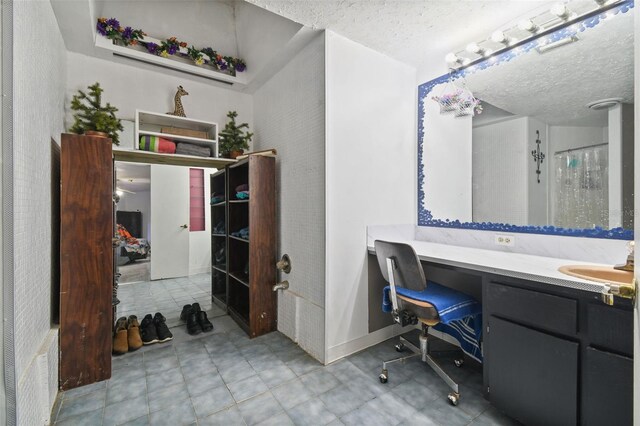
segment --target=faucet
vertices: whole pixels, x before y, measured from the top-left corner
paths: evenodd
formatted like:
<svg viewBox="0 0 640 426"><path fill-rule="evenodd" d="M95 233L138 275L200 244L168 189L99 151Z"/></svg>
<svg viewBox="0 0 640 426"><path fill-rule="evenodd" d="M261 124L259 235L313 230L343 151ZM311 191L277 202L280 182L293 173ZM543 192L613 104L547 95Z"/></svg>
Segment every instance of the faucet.
<svg viewBox="0 0 640 426"><path fill-rule="evenodd" d="M289 282L286 280L276 284L273 286L273 290L274 292L278 290L285 290L289 288Z"/></svg>
<svg viewBox="0 0 640 426"><path fill-rule="evenodd" d="M634 241L630 241L627 245L627 248L629 252L626 262L625 264L614 265L614 269L634 272L634 245L635 245Z"/></svg>

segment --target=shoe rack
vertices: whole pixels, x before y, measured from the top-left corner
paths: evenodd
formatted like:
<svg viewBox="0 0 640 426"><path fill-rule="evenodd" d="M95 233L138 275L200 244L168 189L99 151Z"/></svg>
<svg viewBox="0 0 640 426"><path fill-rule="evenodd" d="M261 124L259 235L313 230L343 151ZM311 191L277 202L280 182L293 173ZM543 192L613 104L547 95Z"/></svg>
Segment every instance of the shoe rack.
<svg viewBox="0 0 640 426"><path fill-rule="evenodd" d="M251 338L276 330L277 298L272 286L276 283L276 229L275 158L263 156L250 156L211 176L211 192L220 193L224 181L225 205L218 203L211 206L212 230L224 215L225 225L225 236L212 234L212 293L214 302L224 307L230 315ZM235 188L244 184L249 184L249 199L237 199ZM216 263L216 257L223 246L225 250L225 264ZM250 235L231 235L247 227Z"/></svg>

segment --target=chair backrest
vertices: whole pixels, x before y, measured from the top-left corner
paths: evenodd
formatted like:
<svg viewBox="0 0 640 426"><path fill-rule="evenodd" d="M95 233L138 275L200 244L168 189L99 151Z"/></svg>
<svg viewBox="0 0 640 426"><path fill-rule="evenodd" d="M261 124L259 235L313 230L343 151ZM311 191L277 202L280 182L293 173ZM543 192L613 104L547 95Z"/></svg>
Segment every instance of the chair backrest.
<svg viewBox="0 0 640 426"><path fill-rule="evenodd" d="M376 254L382 275L387 282L389 281L386 259L391 258L395 260L396 266L395 278L396 286L407 288L412 290L421 291L426 288L426 278L421 263L412 246L403 243L391 242L376 240L374 243Z"/></svg>

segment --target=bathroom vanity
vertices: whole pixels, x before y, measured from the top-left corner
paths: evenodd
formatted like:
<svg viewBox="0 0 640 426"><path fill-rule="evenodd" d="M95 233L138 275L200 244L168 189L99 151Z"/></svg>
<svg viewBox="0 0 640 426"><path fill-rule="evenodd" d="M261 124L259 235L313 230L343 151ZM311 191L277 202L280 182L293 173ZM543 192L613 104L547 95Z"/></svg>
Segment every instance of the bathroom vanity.
<svg viewBox="0 0 640 426"><path fill-rule="evenodd" d="M632 423L633 355L633 308L630 300L615 297L613 307L604 303L601 294L604 285L565 275L557 271L558 267L576 261L447 245L422 241L395 239L412 245L423 263L428 279L459 289L476 297L483 304L483 373L484 395L496 408L525 424L564 425L576 424L597 425L607 424L624 425ZM380 324L379 304L384 282L375 269L376 262L371 235L369 245L369 272L370 324Z"/></svg>

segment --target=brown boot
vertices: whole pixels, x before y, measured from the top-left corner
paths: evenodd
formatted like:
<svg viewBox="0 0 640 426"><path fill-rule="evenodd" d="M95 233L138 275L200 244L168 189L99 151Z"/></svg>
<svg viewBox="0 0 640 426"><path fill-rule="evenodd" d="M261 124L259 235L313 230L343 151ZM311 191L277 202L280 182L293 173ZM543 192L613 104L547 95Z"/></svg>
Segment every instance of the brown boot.
<svg viewBox="0 0 640 426"><path fill-rule="evenodd" d="M129 351L134 351L138 349L143 345L140 333L139 327L139 323L135 315L131 315L128 319L128 327L127 331L128 339L128 347Z"/></svg>
<svg viewBox="0 0 640 426"><path fill-rule="evenodd" d="M121 317L116 321L113 342L112 353L115 355L121 355L128 352L127 331L127 321L126 317Z"/></svg>

